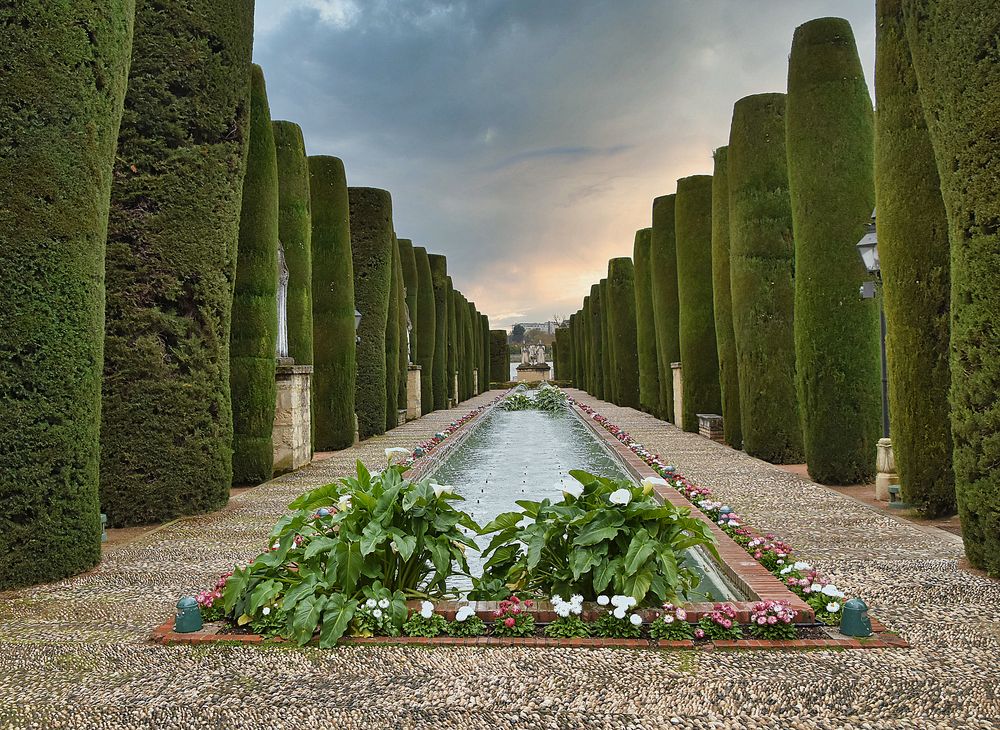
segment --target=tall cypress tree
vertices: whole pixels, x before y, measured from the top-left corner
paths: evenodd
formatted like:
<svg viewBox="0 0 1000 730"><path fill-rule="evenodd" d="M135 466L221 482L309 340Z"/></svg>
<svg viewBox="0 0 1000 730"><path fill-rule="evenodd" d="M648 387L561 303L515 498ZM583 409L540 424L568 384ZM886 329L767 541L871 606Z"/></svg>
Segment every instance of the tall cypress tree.
<svg viewBox="0 0 1000 730"><path fill-rule="evenodd" d="M461 399L459 389L462 385L461 379L458 375L458 356L461 338L463 331L459 329L459 324L455 304L455 292L452 279L449 275L446 280L447 296L448 334L448 358L447 362L448 368L449 395L452 400L452 406L457 405Z"/></svg>
<svg viewBox="0 0 1000 730"><path fill-rule="evenodd" d="M449 380L449 322L447 262L446 257L431 253L428 257L432 280L432 286L434 295L435 329L434 354L432 372L427 375L433 379L434 410L447 409L451 386Z"/></svg>
<svg viewBox="0 0 1000 730"><path fill-rule="evenodd" d="M146 523L216 509L227 502L232 479L232 418L229 364L230 319L243 179L247 150L253 5L235 0L143 0L136 9L130 77L121 124L111 196L105 268L107 290L101 444L101 501L113 526Z"/></svg>
<svg viewBox="0 0 1000 730"><path fill-rule="evenodd" d="M408 409L408 373L410 358L407 336L407 311L405 282L402 264L403 250L399 249L396 261L397 270L395 274L397 285L396 295L397 299L397 313L399 336L399 342L396 353L397 363L397 410L404 410ZM398 420L398 411L396 416Z"/></svg>
<svg viewBox="0 0 1000 730"><path fill-rule="evenodd" d="M490 330L490 369L492 382L507 382L509 379L509 361L507 341L507 334L505 330Z"/></svg>
<svg viewBox="0 0 1000 730"><path fill-rule="evenodd" d="M403 279L405 290L406 313L408 314L410 328L408 357L410 362L417 364L418 360L416 340L418 336L419 325L418 304L418 273L415 253L411 239L398 239Z"/></svg>
<svg viewBox="0 0 1000 730"><path fill-rule="evenodd" d="M565 370L564 379L573 387L575 387L575 368L574 351L575 345L573 340L574 338L573 315L571 315L568 320L565 329L564 337L565 347L563 348L565 352L563 356L565 365Z"/></svg>
<svg viewBox="0 0 1000 730"><path fill-rule="evenodd" d="M613 387L614 377L611 358L611 343L609 333L609 319L607 278L602 278L598 284L601 302L600 316L601 338L601 358L603 399L609 402L613 401Z"/></svg>
<svg viewBox="0 0 1000 730"><path fill-rule="evenodd" d="M0 296L5 312L0 342L0 451L3 455L0 488L0 590L66 577L95 565L100 559L100 530L98 498L100 413L104 328L104 257L113 166L126 86L133 30L134 0L80 0L71 4L36 1L7 4L0 11L0 45L3 49L3 80L0 84L0 247Z"/></svg>
<svg viewBox="0 0 1000 730"><path fill-rule="evenodd" d="M583 350L582 354L584 367L586 372L585 381L587 392L592 395L595 391L594 372L591 361L591 354L592 350L590 324L592 316L591 312L590 295L584 297L582 311L581 330L583 341Z"/></svg>
<svg viewBox="0 0 1000 730"><path fill-rule="evenodd" d="M875 448L880 432L880 363L878 309L876 301L860 299L857 291L867 275L855 250L874 209L873 111L851 28L846 19L824 18L805 23L795 31L789 65L786 129L790 193L795 245L795 320L796 364L806 459L810 476L820 483L839 484L866 483L874 476Z"/></svg>
<svg viewBox="0 0 1000 730"><path fill-rule="evenodd" d="M435 298L436 294L428 255L424 247L413 247L417 274L417 314L416 329L418 333L416 345L416 364L421 365L421 414L427 414L436 409L435 380L436 367L435 363L437 340L437 318Z"/></svg>
<svg viewBox="0 0 1000 730"><path fill-rule="evenodd" d="M399 278L401 273L397 243L394 234L390 249L388 304L387 318L385 330L385 348L386 388L385 395L386 429L396 427L398 403L398 356L400 344L399 315L399 301L398 297L401 285Z"/></svg>
<svg viewBox="0 0 1000 730"><path fill-rule="evenodd" d="M340 159L327 156L309 156L312 244L313 336L314 368L312 381L313 401L314 444L317 451L344 449L352 445L355 433L356 336L355 327L355 296L350 227L348 192L344 165Z"/></svg>
<svg viewBox="0 0 1000 730"><path fill-rule="evenodd" d="M230 339L230 385L233 414L232 478L235 485L255 485L270 479L273 471L273 445L272 438L276 396L275 363L277 336L278 241L278 173L275 147L263 70L255 63L252 67L249 142L246 172L244 177Z"/></svg>
<svg viewBox="0 0 1000 730"><path fill-rule="evenodd" d="M605 396L604 385L605 381L604 364L605 359L602 324L603 316L602 309L601 288L599 284L593 284L590 289L591 315L589 323L591 346L591 358L590 365L593 372L594 397L603 400Z"/></svg>
<svg viewBox="0 0 1000 730"><path fill-rule="evenodd" d="M467 383L467 393L470 398L475 395L475 376L474 371L478 368L477 357L478 348L477 344L478 340L476 333L478 329L478 315L475 309L474 303L466 301L466 336L465 341Z"/></svg>
<svg viewBox="0 0 1000 730"><path fill-rule="evenodd" d="M987 0L906 0L907 36L937 163L949 226L951 269L951 419L956 490L966 552L972 565L1000 575L1000 471L995 467L1000 460L1000 400L1000 339L997 335L997 314L1000 310L1000 203L997 192L1000 187L1000 141L996 133L996 121L1000 116L1000 67L997 63L998 18L995 3Z"/></svg>
<svg viewBox="0 0 1000 730"><path fill-rule="evenodd" d="M354 279L355 304L361 315L356 356L357 372L355 383L355 409L357 414L359 438L363 440L385 432L387 423L386 416L387 388L386 345L392 268L393 234L391 196L387 191L373 188L348 187L351 229L351 245Z"/></svg>
<svg viewBox="0 0 1000 730"><path fill-rule="evenodd" d="M802 432L797 395L794 332L794 253L785 142L785 94L761 94L743 98L734 106L729 149L729 197L731 244L731 292L740 381L744 447L748 454L775 463L799 463L803 457Z"/></svg>
<svg viewBox="0 0 1000 730"><path fill-rule="evenodd" d="M452 289L452 299L455 310L454 315L455 327L455 370L458 381L458 393L456 402L463 402L469 398L469 378L466 373L468 364L467 359L466 341L467 337L467 303L459 291Z"/></svg>
<svg viewBox="0 0 1000 730"><path fill-rule="evenodd" d="M493 376L490 349L490 323L487 315L480 313L481 345L481 361L483 370L480 373L480 381L481 391L485 392L491 389L491 384Z"/></svg>
<svg viewBox="0 0 1000 730"><path fill-rule="evenodd" d="M660 417L680 425L680 414L674 414L673 379L672 362L680 362L679 329L679 303L678 298L675 217L675 194L654 198L652 206L651 257L653 314L656 328L657 356L660 391Z"/></svg>
<svg viewBox="0 0 1000 730"><path fill-rule="evenodd" d="M725 442L734 448L741 449L743 441L741 423L739 378L736 345L733 328L733 309L730 285L730 231L729 182L727 168L728 147L721 147L714 152L714 162L712 200L712 259L713 281L713 309L715 324Z"/></svg>
<svg viewBox="0 0 1000 730"><path fill-rule="evenodd" d="M904 501L916 505L930 517L953 513L956 507L950 420L941 417L949 411L948 394L951 378L949 365L950 257L947 221L936 164L904 27L901 0L878 0L877 7L875 154L878 246L884 282L883 290L886 321L892 445Z"/></svg>
<svg viewBox="0 0 1000 730"><path fill-rule="evenodd" d="M278 237L283 247L289 275L286 305L289 356L298 364L309 365L313 364L313 323L311 239L312 235L308 164L301 128L296 124L286 121L276 121L272 123L276 152L278 175Z"/></svg>
<svg viewBox="0 0 1000 730"><path fill-rule="evenodd" d="M612 341L613 371L614 377L619 384L617 405L639 409L639 371L637 343L635 280L634 267L631 258L619 257L610 260L608 271L608 299L607 304L611 322L610 333Z"/></svg>
<svg viewBox="0 0 1000 730"><path fill-rule="evenodd" d="M660 414L660 391L655 322L653 310L651 259L651 228L645 228L636 232L633 251L635 274L636 318L637 324L637 343L639 374L640 405L647 413Z"/></svg>
<svg viewBox="0 0 1000 730"><path fill-rule="evenodd" d="M677 186L675 218L679 317L679 339L682 368L683 408L679 425L687 432L698 432L698 413L718 413L721 409L721 393L713 308L711 247L712 243L712 177L705 174L679 179Z"/></svg>

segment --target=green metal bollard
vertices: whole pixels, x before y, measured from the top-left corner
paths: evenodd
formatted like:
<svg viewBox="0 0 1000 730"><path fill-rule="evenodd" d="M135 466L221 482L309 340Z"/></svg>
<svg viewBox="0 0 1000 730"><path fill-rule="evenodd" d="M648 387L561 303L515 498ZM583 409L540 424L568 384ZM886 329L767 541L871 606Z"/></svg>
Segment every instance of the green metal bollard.
<svg viewBox="0 0 1000 730"><path fill-rule="evenodd" d="M868 607L862 599L855 598L846 602L842 608L843 613L841 618L840 631L843 635L855 637L868 637L872 635L872 628L868 613Z"/></svg>
<svg viewBox="0 0 1000 730"><path fill-rule="evenodd" d="M101 537L101 542L107 542L108 536L106 530L108 519L106 513L100 513L100 519L102 532Z"/></svg>
<svg viewBox="0 0 1000 730"><path fill-rule="evenodd" d="M184 596L176 603L176 610L174 631L178 633L189 633L198 631L202 628L203 624L199 606L195 598L188 596Z"/></svg>

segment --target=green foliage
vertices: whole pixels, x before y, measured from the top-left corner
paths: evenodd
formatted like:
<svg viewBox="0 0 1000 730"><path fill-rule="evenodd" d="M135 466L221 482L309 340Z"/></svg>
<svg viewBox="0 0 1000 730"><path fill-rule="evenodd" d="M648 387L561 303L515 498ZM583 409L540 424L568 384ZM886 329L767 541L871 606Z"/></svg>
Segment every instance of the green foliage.
<svg viewBox="0 0 1000 730"><path fill-rule="evenodd" d="M233 422L232 473L233 485L255 485L270 479L273 471L273 444L272 439L275 405L275 357L277 338L278 240L278 174L274 139L263 71L254 63L251 76L250 129L246 173L244 177L230 337L230 383Z"/></svg>
<svg viewBox="0 0 1000 730"><path fill-rule="evenodd" d="M567 396L559 387L547 382L543 382L538 388L535 393L534 402L534 407L539 410L550 412L558 412L563 410L567 405Z"/></svg>
<svg viewBox="0 0 1000 730"><path fill-rule="evenodd" d="M430 253L428 258L432 281L435 317L435 331L434 354L431 371L421 374L433 380L433 410L447 409L450 389L449 374L449 320L447 264L446 257Z"/></svg>
<svg viewBox="0 0 1000 730"><path fill-rule="evenodd" d="M406 602L403 593L399 590L392 592L385 588L378 580L366 587L362 591L365 601L360 600L351 620L348 631L351 636L369 637L374 636L399 636L401 629L401 623L406 614Z"/></svg>
<svg viewBox="0 0 1000 730"><path fill-rule="evenodd" d="M156 3L141 3L136 12L129 83L119 135L111 194L105 266L106 306L101 445L101 502L113 526L140 524L216 509L227 502L232 481L232 416L229 362L230 319L243 179L247 154L253 5L235 0L162 0ZM92 68L102 86L115 78L92 66L89 49L73 73ZM101 39L103 20L77 27ZM60 119L74 115L64 108Z"/></svg>
<svg viewBox="0 0 1000 730"><path fill-rule="evenodd" d="M660 391L660 417L676 424L680 424L680 414L674 414L673 401L673 381L672 362L680 362L679 329L679 302L678 297L675 219L675 194L655 198L652 205L651 255L652 283L651 287L657 346L657 357Z"/></svg>
<svg viewBox="0 0 1000 730"><path fill-rule="evenodd" d="M615 404L633 408L639 408L639 368L637 342L636 302L633 261L627 257L610 259L608 269L608 297L605 303L610 316L609 334L611 339L613 360L611 364L613 379L618 385Z"/></svg>
<svg viewBox="0 0 1000 730"><path fill-rule="evenodd" d="M859 298L859 287L868 276L855 250L874 209L873 112L851 27L845 19L824 18L801 25L795 32L789 65L786 129L790 194L795 245L795 348L800 412L802 416L805 454L810 476L819 483L838 484L866 483L874 476L875 445L880 435L880 352L877 302Z"/></svg>
<svg viewBox="0 0 1000 730"><path fill-rule="evenodd" d="M641 637L641 627L631 623L628 617L622 618L616 617L613 611L607 611L591 624L590 628L594 636L604 638L636 639Z"/></svg>
<svg viewBox="0 0 1000 730"><path fill-rule="evenodd" d="M1000 576L1000 401L1000 339L997 335L997 314L1000 308L1000 205L997 161L1000 156L1000 142L996 134L996 121L1000 116L1000 66L997 62L997 4L988 0L906 0L908 39L920 89L920 94L934 149L949 226L951 273L951 418L955 482L966 552L971 564Z"/></svg>
<svg viewBox="0 0 1000 730"><path fill-rule="evenodd" d="M494 636L503 637L522 637L534 635L535 629L535 620L533 615L523 611L517 613L509 612L495 619L492 624L492 632ZM513 624L508 627L506 618L513 618Z"/></svg>
<svg viewBox="0 0 1000 730"><path fill-rule="evenodd" d="M467 380L466 389L466 397L470 398L475 395L475 381L474 370L478 367L477 363L478 359L477 352L479 351L477 334L478 330L478 315L473 302L468 302L463 295L462 299L465 309L463 320L465 327L464 347L465 359L464 373Z"/></svg>
<svg viewBox="0 0 1000 730"><path fill-rule="evenodd" d="M425 617L419 612L413 612L409 618L403 626L403 632L408 636L416 636L421 637L432 638L448 632L449 625L446 619L442 616L438 614L432 614L429 618Z"/></svg>
<svg viewBox="0 0 1000 730"><path fill-rule="evenodd" d="M356 367L355 294L351 244L348 191L343 163L339 158L325 156L308 157L312 222L312 270L314 370L312 379L314 436L316 450L333 450L347 448L353 444L355 428L354 420Z"/></svg>
<svg viewBox="0 0 1000 730"><path fill-rule="evenodd" d="M490 384L493 380L494 374L492 358L492 348L490 324L487 315L480 313L481 364L482 369L480 373L480 390L483 392L490 390Z"/></svg>
<svg viewBox="0 0 1000 730"><path fill-rule="evenodd" d="M490 340L490 366L489 364L491 381L496 382L506 382L509 372L509 359L507 345L507 334L505 330L489 330ZM557 337L559 337L558 330Z"/></svg>
<svg viewBox="0 0 1000 730"><path fill-rule="evenodd" d="M453 621L448 623L445 629L446 633L452 637L476 637L485 634L487 628L485 622L477 616L474 615L467 618L463 621Z"/></svg>
<svg viewBox="0 0 1000 730"><path fill-rule="evenodd" d="M686 620L673 620L668 622L661 616L651 622L649 628L649 634L651 638L660 641L679 641L692 640L694 637L694 630L692 625Z"/></svg>
<svg viewBox="0 0 1000 730"><path fill-rule="evenodd" d="M722 410L725 442L734 448L741 449L743 440L741 424L739 379L737 361L737 350L733 328L733 308L730 284L730 222L728 160L728 147L721 147L715 151L712 190L712 245L713 303Z"/></svg>
<svg viewBox="0 0 1000 730"><path fill-rule="evenodd" d="M875 151L878 245L883 278L892 444L904 501L917 506L928 516L951 514L956 509L950 420L941 416L949 411L950 261L947 215L944 207L936 164L903 25L901 0L879 0L877 6L877 31Z"/></svg>
<svg viewBox="0 0 1000 730"><path fill-rule="evenodd" d="M289 355L297 364L308 365L313 364L312 239L312 228L309 183L309 168L301 128L296 124L286 121L273 121L272 126L275 145L278 175L278 237L283 247L289 274L286 305Z"/></svg>
<svg viewBox="0 0 1000 730"><path fill-rule="evenodd" d="M637 348L639 375L639 397L641 409L648 413L655 414L660 412L660 391L655 322L653 310L651 256L651 228L644 228L635 233L633 256L635 272L635 297L637 336Z"/></svg>
<svg viewBox="0 0 1000 730"><path fill-rule="evenodd" d="M679 341L682 366L683 408L678 424L687 432L698 432L697 413L720 413L722 404L714 316L711 251L712 241L712 177L705 175L697 175L678 180L675 215L679 320Z"/></svg>
<svg viewBox="0 0 1000 730"><path fill-rule="evenodd" d="M436 311L436 294L428 255L424 247L413 247L417 271L417 311L416 327L417 335L415 363L421 366L421 412L425 415L436 409L435 385L437 334L438 317Z"/></svg>
<svg viewBox="0 0 1000 730"><path fill-rule="evenodd" d="M419 286L419 278L415 251L410 239L398 239L397 243L399 248L401 266L405 291L405 300L411 328L409 344L410 349L408 353L409 362L419 364L416 342L419 332L418 294Z"/></svg>
<svg viewBox="0 0 1000 730"><path fill-rule="evenodd" d="M354 280L355 306L362 316L357 332L358 342L356 352L357 374L355 381L355 411L357 415L359 437L363 440L386 431L387 374L386 361L386 343L390 296L394 237L392 223L392 208L391 197L387 191L371 188L349 187L351 245Z"/></svg>
<svg viewBox="0 0 1000 730"><path fill-rule="evenodd" d="M401 282L401 271L398 248L394 235L390 249L388 307L385 331L385 348L384 353L386 377L384 409L385 407L385 429L396 427L399 380L398 359L400 344L399 318Z"/></svg>
<svg viewBox="0 0 1000 730"><path fill-rule="evenodd" d="M586 623L577 615L568 615L570 616L558 617L547 625L544 630L545 636L552 638L583 638L591 636L591 626Z"/></svg>
<svg viewBox="0 0 1000 730"><path fill-rule="evenodd" d="M575 384L575 364L573 355L575 348L573 338L572 317L570 317L563 329L562 344L560 348L564 364L560 377L564 380Z"/></svg>
<svg viewBox="0 0 1000 730"><path fill-rule="evenodd" d="M236 569L223 590L226 615L246 621L260 616L263 607L270 607L284 618L283 636L303 645L319 630L321 646L331 646L347 629L361 600L392 596L388 609L396 626L401 626L406 615L405 598L440 595L456 564L468 574L464 550L476 545L460 528L479 529L468 515L449 504L462 498L446 492L438 494L430 483L405 481L402 467L393 467L372 476L359 461L356 478L346 478L303 494L289 505L292 512L282 517L268 536L271 547L246 567Z"/></svg>
<svg viewBox="0 0 1000 730"><path fill-rule="evenodd" d="M530 396L525 392L521 391L515 391L506 397L499 405L502 410L509 411L513 411L532 410L534 407L534 403Z"/></svg>
<svg viewBox="0 0 1000 730"><path fill-rule="evenodd" d="M584 298L580 323L583 340L583 366L585 370L585 388L589 394L593 394L595 390L595 379L596 375L594 371L592 359L593 355L593 350L591 334L591 324L592 316L590 299L589 295Z"/></svg>
<svg viewBox="0 0 1000 730"><path fill-rule="evenodd" d="M714 551L714 541L705 522L690 515L689 510L657 502L650 487L638 487L627 481L608 480L580 471L569 472L582 486L578 497L567 491L559 502L518 500L521 511L503 513L482 529L481 534L495 534L485 552L484 577L501 577L513 590L537 591L547 595L581 595L588 601L609 590L635 598L637 602L661 603L684 595L697 586L698 577L681 563L683 551L700 544Z"/></svg>
<svg viewBox="0 0 1000 730"><path fill-rule="evenodd" d="M605 396L604 384L606 377L604 370L604 350L602 321L603 317L603 303L601 297L601 288L599 284L592 284L590 292L589 340L591 344L589 366L593 375L592 382L592 394L596 398L604 400Z"/></svg>
<svg viewBox="0 0 1000 730"><path fill-rule="evenodd" d="M396 269L394 276L398 285L396 289L397 305L397 325L399 333L399 343L396 351L397 375L397 409L404 410L408 408L408 374L410 361L408 335L406 292L402 263L402 251L400 251L395 263ZM396 419L391 423L396 426ZM395 417L398 419L398 412Z"/></svg>
<svg viewBox="0 0 1000 730"><path fill-rule="evenodd" d="M448 328L447 353L448 392L453 402L453 405L458 403L459 399L458 389L461 385L461 380L458 376L458 361L459 343L464 331L459 329L459 323L456 306L455 290L450 276L446 279Z"/></svg>
<svg viewBox="0 0 1000 730"><path fill-rule="evenodd" d="M603 278L598 284L601 302L600 313L600 328L601 350L600 348L603 399L610 402L613 398L614 385L617 381L614 377L611 354L612 344L609 332L610 315L608 304L608 292L607 279Z"/></svg>
<svg viewBox="0 0 1000 730"><path fill-rule="evenodd" d="M0 11L0 45L3 49L3 71L0 86L0 242L0 296L5 314L0 344L0 439L5 461L0 478L0 590L63 578L93 566L100 560L98 486L104 295L104 257L113 164L129 65L134 0L55 2L32 1L5 4Z"/></svg>
<svg viewBox="0 0 1000 730"><path fill-rule="evenodd" d="M763 94L743 98L734 107L728 155L728 202L731 234L730 271L733 323L738 361L743 442L746 453L773 463L800 463L803 458L802 433L795 382L796 376L794 333L794 252L785 143L785 95Z"/></svg>

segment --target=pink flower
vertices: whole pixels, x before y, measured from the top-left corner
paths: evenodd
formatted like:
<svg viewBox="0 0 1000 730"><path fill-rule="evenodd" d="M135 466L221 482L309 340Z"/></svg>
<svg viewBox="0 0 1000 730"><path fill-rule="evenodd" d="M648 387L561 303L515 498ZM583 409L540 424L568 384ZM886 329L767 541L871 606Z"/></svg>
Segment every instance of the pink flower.
<svg viewBox="0 0 1000 730"><path fill-rule="evenodd" d="M676 618L681 621L686 620L687 616L686 611L682 608L678 608L676 611Z"/></svg>
<svg viewBox="0 0 1000 730"><path fill-rule="evenodd" d="M704 630L700 628L695 628L694 633L695 638L700 639L704 638L705 634Z"/></svg>
<svg viewBox="0 0 1000 730"><path fill-rule="evenodd" d="M502 611L499 609L495 609L493 612L493 616L498 618L502 615Z"/></svg>
<svg viewBox="0 0 1000 730"><path fill-rule="evenodd" d="M767 623L772 625L777 623L778 618L776 616L772 615L766 618Z"/></svg>
<svg viewBox="0 0 1000 730"><path fill-rule="evenodd" d="M530 599L526 600L525 599L524 605L527 607L532 607L533 605L533 601Z"/></svg>
<svg viewBox="0 0 1000 730"><path fill-rule="evenodd" d="M507 628L511 628L514 627L515 623L515 619L512 617L508 617L504 620L504 624Z"/></svg>
<svg viewBox="0 0 1000 730"><path fill-rule="evenodd" d="M758 624L763 625L767 623L768 622L768 618L764 616L758 616L756 620Z"/></svg>

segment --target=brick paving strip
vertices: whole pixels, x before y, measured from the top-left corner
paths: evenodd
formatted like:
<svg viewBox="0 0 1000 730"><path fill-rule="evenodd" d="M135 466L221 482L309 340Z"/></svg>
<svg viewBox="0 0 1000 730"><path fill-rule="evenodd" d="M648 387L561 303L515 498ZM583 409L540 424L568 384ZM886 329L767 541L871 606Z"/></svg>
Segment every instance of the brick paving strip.
<svg viewBox="0 0 1000 730"><path fill-rule="evenodd" d="M184 729L195 728L454 728L464 730L547 728L658 730L662 727L823 730L839 728L995 729L1000 723L996 665L1000 650L1000 583L960 570L963 548L955 535L893 519L826 488L634 410L617 407L571 389L570 394L606 416L693 481L707 486L758 530L777 534L848 593L862 597L886 626L910 642L910 650L841 651L820 646L811 651L658 651L597 648L583 653L558 646L453 646L428 651L421 645L349 645L333 650L279 646L270 650L236 645L164 646L148 642L149 631L171 613L176 599L213 584L220 573L259 554L272 525L296 495L351 473L358 457L375 470L385 463L384 447L411 447L497 394L482 395L454 410L436 412L296 472L237 495L223 511L179 521L128 543L110 546L99 568L66 581L0 594L0 728Z"/></svg>

